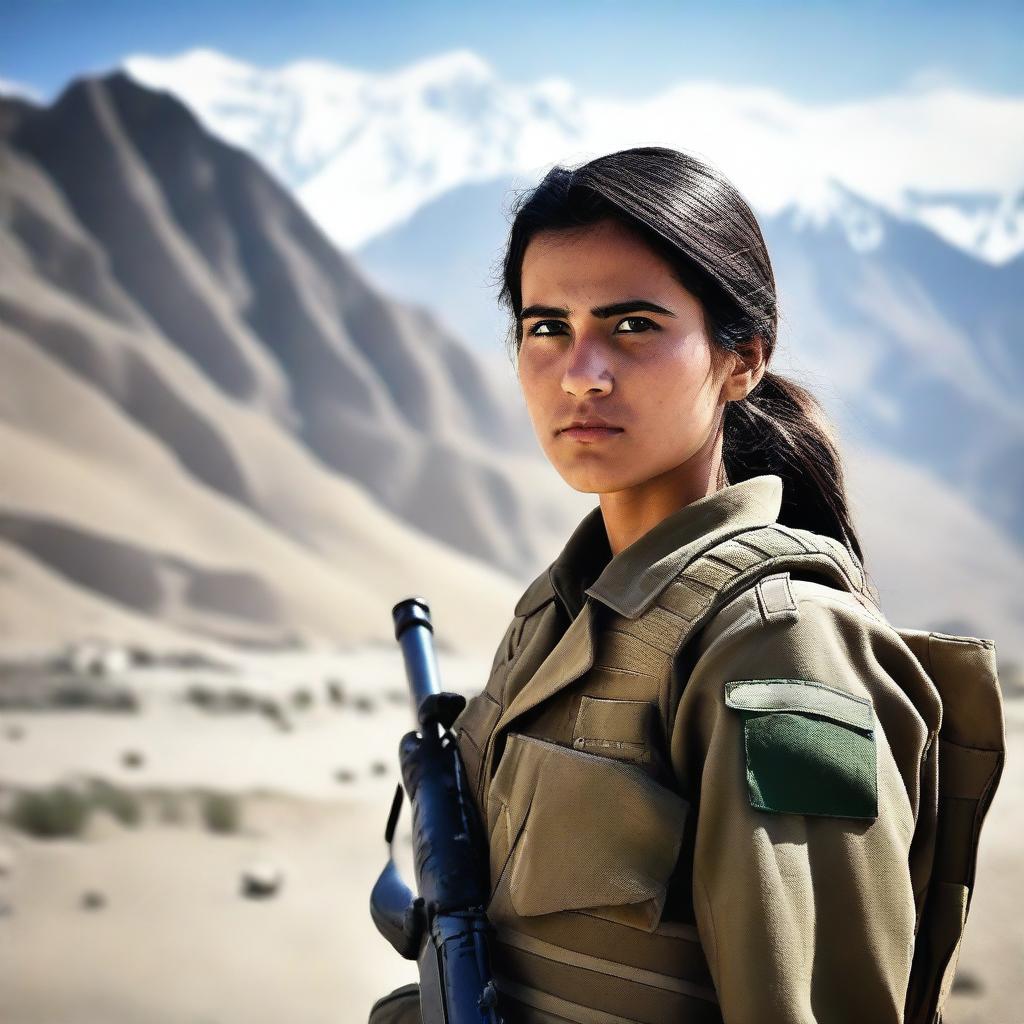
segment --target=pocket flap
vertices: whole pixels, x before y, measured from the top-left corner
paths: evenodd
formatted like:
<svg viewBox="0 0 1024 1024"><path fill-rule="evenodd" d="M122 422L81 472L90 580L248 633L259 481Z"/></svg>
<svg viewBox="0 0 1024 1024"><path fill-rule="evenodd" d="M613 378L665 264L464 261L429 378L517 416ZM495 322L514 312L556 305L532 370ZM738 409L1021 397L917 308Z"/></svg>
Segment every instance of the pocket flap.
<svg viewBox="0 0 1024 1024"><path fill-rule="evenodd" d="M583 695L573 730L573 745L575 749L647 764L651 759L650 743L654 726L656 709L650 701L605 698Z"/></svg>
<svg viewBox="0 0 1024 1024"><path fill-rule="evenodd" d="M758 679L727 682L725 703L732 708L749 711L789 711L813 714L868 732L874 729L873 707L870 701L847 692L816 681L797 679Z"/></svg>
<svg viewBox="0 0 1024 1024"><path fill-rule="evenodd" d="M676 864L689 803L635 765L520 734L511 734L490 791L492 798L505 804L510 828L509 894L513 908L522 917L571 910L651 902L646 922L654 928L664 906L667 882Z"/></svg>

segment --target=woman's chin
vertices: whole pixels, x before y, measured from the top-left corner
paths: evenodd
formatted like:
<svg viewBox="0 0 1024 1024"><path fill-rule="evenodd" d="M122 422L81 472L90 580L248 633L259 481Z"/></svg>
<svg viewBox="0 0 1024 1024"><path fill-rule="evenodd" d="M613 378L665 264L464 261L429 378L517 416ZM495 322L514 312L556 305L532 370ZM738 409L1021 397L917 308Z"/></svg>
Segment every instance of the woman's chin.
<svg viewBox="0 0 1024 1024"><path fill-rule="evenodd" d="M581 467L576 465L567 467L557 467L559 473L565 482L573 489L579 492L599 494L617 491L629 485L623 473L600 472L597 467Z"/></svg>

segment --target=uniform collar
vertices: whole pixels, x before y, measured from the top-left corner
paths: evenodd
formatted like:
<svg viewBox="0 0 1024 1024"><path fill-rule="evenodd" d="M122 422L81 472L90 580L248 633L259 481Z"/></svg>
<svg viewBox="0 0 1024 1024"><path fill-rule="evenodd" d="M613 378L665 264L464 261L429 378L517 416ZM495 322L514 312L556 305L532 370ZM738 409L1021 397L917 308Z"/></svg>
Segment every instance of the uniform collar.
<svg viewBox="0 0 1024 1024"><path fill-rule="evenodd" d="M766 474L729 485L672 513L615 556L611 554L600 505L591 510L578 525L555 560L532 581L515 606L515 615L527 615L549 600L557 598L573 618L588 594L622 615L635 618L644 612L673 577L705 550L739 532L776 522L781 508L783 482L778 475Z"/></svg>

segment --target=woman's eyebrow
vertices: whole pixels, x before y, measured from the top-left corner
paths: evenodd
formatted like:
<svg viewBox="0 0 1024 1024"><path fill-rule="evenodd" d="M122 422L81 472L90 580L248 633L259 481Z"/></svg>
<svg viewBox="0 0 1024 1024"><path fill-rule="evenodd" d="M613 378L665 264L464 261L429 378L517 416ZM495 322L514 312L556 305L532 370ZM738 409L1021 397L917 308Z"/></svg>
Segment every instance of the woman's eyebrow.
<svg viewBox="0 0 1024 1024"><path fill-rule="evenodd" d="M675 317L675 313L647 299L635 298L607 305L594 307L590 311L592 315L598 318L605 318L615 315L644 311L657 313L668 316ZM520 321L530 318L547 316L564 318L570 316L570 311L566 308L534 304L524 309L520 315Z"/></svg>

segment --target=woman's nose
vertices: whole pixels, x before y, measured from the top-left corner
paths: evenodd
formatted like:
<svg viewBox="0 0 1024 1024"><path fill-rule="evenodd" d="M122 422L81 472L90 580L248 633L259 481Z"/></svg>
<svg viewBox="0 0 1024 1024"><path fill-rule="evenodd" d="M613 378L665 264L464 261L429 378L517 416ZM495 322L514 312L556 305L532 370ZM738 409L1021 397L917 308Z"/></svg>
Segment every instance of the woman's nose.
<svg viewBox="0 0 1024 1024"><path fill-rule="evenodd" d="M612 386L612 375L607 356L607 351L601 340L593 336L581 335L573 342L567 353L567 361L562 380L563 390L577 397L595 390L602 393L610 391Z"/></svg>

